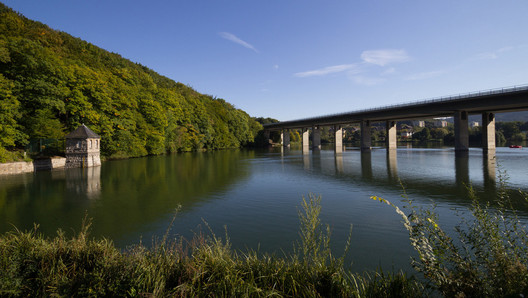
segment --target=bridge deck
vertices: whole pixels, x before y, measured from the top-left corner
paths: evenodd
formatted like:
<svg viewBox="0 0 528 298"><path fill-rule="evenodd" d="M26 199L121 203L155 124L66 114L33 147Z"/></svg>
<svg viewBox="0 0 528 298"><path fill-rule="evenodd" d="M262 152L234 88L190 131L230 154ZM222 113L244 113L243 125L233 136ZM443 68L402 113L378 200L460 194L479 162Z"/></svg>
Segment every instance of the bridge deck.
<svg viewBox="0 0 528 298"><path fill-rule="evenodd" d="M485 112L506 112L513 111L528 110L528 85L474 92L460 95L440 97L433 99L400 104L356 111L301 119L263 125L266 130L276 130L309 127L316 125L324 126L329 125L358 123L365 120L376 122L380 121L397 120L407 120L411 119L415 120L451 116L457 111L465 111L469 114L479 114Z"/></svg>

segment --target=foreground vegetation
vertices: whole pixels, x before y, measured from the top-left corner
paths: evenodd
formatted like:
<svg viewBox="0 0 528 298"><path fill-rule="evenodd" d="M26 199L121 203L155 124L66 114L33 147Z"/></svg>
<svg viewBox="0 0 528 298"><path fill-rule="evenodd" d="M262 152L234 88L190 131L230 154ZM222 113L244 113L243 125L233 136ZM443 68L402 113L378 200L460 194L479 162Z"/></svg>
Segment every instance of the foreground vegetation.
<svg viewBox="0 0 528 298"><path fill-rule="evenodd" d="M418 253L418 258L411 260L418 278L400 273L385 274L381 271L361 274L352 273L344 262L344 255L336 258L330 250L330 227L320 222L321 198L310 195L308 200L304 199L299 213L300 225L299 239L292 254L280 256L264 254L254 251L241 252L231 249L228 237L222 239L213 234L198 233L190 242L181 238L169 239L169 231L149 248L140 244L123 251L117 250L110 240L89 239L89 223L84 223L80 232L69 240L61 230L54 238L46 238L39 233L37 227L27 232L16 231L0 236L0 296L250 296L407 297L441 296L450 297L522 297L528 294L528 231L511 207L510 199L506 191L501 191L497 199L498 207L494 208L481 204L470 190L473 204L467 214L460 214L462 220L456 227L454 235L443 230L433 209L414 208L412 200L404 197L411 214L405 214L401 209L385 199L373 196L372 199L391 205L402 218L403 225L408 230L411 244ZM350 244L349 235L345 255Z"/></svg>
<svg viewBox="0 0 528 298"><path fill-rule="evenodd" d="M321 208L320 199L310 195L310 200L304 200L300 214L300 241L296 245L296 252L288 256L280 257L251 251L243 253L232 250L227 237L223 240L215 236L196 235L190 242L180 238L169 241L167 234L150 249L140 244L121 253L109 240L88 240L89 223L84 225L80 233L69 240L61 230L53 239L44 238L36 229L26 232L17 231L3 235L0 239L0 296L174 296L286 296L309 297L317 296L336 297L388 297L392 296L405 297L420 296L425 293L422 285L412 278L408 278L403 274L389 274L377 273L358 275L345 270L344 257L336 258L329 249L329 228L321 225L319 218Z"/></svg>
<svg viewBox="0 0 528 298"><path fill-rule="evenodd" d="M187 86L160 75L146 67L128 60L115 53L111 53L85 41L26 18L0 3L0 147L11 150L23 148L32 139L60 139L83 123L102 137L101 145L102 155L109 157L133 157L171 152L210 149L235 148L253 143L262 126L243 111L236 108L224 100L200 93ZM12 159L5 150L0 150L0 158Z"/></svg>
<svg viewBox="0 0 528 298"><path fill-rule="evenodd" d="M435 289L447 297L526 297L528 293L528 230L518 216L513 206L501 173L500 178L500 190L495 203L498 207L491 208L489 202L483 205L475 195L473 189L469 188L469 197L472 201L472 205L467 214L457 214L461 219L460 223L455 226L454 236L440 227L438 215L433 210L414 207L412 201L404 194L405 201L411 213L406 215L401 209L385 199L374 196L370 198L391 205L402 218L402 222L409 233L411 244L418 253L419 257L411 260L413 267L427 279L427 286ZM528 203L528 194L522 193L524 200Z"/></svg>

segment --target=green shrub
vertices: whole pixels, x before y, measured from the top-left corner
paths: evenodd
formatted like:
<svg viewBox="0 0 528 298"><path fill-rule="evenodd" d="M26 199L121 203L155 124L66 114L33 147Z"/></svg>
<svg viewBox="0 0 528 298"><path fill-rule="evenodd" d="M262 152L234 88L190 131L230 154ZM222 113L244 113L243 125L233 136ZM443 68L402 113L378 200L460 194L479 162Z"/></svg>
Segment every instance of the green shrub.
<svg viewBox="0 0 528 298"><path fill-rule="evenodd" d="M31 161L30 157L25 156L24 152L18 151L10 151L0 146L0 163L14 162L25 161Z"/></svg>
<svg viewBox="0 0 528 298"><path fill-rule="evenodd" d="M413 267L424 275L426 279L444 295L448 297L498 297L528 295L528 236L526 227L522 224L511 204L511 200L506 190L504 179L500 178L501 187L497 199L497 208L491 208L489 204L481 204L470 186L469 195L472 201L469 215L458 214L461 218L460 222L455 228L455 238L448 235L438 224L438 216L433 210L413 207L411 200L404 194L405 200L410 208L411 212L408 216L390 201L374 196L370 198L391 205L402 217L404 226L408 230L411 244L418 253L420 258L411 260ZM524 193L524 198L528 200L528 196Z"/></svg>

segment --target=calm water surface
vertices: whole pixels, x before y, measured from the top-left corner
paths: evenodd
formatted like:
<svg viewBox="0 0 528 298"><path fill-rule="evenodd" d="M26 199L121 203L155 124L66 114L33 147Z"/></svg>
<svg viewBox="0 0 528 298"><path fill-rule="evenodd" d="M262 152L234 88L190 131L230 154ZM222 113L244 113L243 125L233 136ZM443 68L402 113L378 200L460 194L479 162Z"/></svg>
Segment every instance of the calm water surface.
<svg viewBox="0 0 528 298"><path fill-rule="evenodd" d="M509 188L528 191L528 150L497 148L496 154L484 155L481 149L473 148L465 155L457 156L452 148L423 149L399 147L396 154L388 154L385 149L374 149L370 154L363 154L356 148L349 148L341 154L336 154L329 148L303 155L300 150L275 148L268 150L236 150L201 153L190 153L105 162L101 167L86 169L71 169L0 177L0 232L12 231L14 226L22 230L33 228L33 223L39 223L41 232L51 236L60 228L66 231L78 231L84 214L93 218L92 236L112 238L116 245L123 248L140 241L149 244L153 237L162 237L174 216L176 208L180 205L170 235L181 235L189 238L207 223L214 233L223 237L227 231L234 248L241 249L247 248L280 254L291 251L293 243L298 239L298 211L302 197L312 193L323 196L322 221L331 225L335 253L341 255L349 228L353 225L351 250L347 259L355 271L375 269L380 266L387 270L398 269L410 270L409 257L413 252L399 217L392 208L368 198L376 194L403 207L401 180L409 197L418 205L428 206L434 201L442 223L448 229L458 222L453 210L464 211L471 203L467 198L465 185L471 183L483 200L492 200L501 170L507 172ZM518 200L515 205L523 219L528 219L528 208Z"/></svg>

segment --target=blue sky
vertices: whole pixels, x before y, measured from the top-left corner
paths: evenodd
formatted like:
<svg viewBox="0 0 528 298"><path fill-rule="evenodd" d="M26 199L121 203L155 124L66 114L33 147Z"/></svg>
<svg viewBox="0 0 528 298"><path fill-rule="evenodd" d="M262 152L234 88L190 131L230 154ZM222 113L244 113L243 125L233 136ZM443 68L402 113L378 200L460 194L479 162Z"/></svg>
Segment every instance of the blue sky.
<svg viewBox="0 0 528 298"><path fill-rule="evenodd" d="M528 83L528 0L477 1L400 1L331 0L327 1L297 0L208 0L152 0L148 1L126 0L0 0L7 5L29 18L40 21L55 29L63 31L146 66L170 78L190 86L200 92L224 99L253 116L273 117L281 121L351 111L441 96Z"/></svg>

